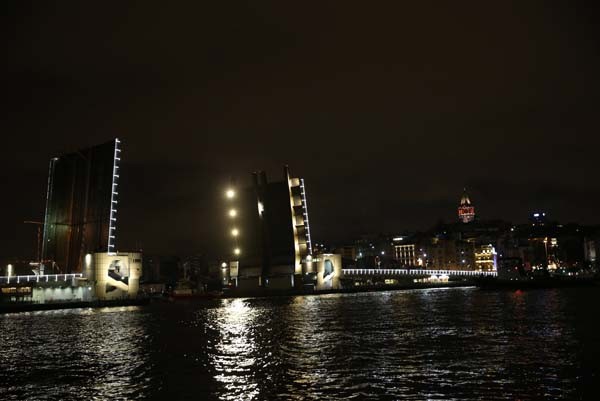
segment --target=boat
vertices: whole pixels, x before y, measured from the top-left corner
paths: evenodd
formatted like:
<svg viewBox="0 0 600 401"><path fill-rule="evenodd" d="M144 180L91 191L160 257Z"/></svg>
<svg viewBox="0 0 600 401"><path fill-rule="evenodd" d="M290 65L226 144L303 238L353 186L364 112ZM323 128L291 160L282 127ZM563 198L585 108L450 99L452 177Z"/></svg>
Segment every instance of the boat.
<svg viewBox="0 0 600 401"><path fill-rule="evenodd" d="M203 291L195 288L191 282L186 280L181 280L176 283L176 285L168 295L169 299L174 300L184 300L207 299L213 299L221 297L222 293L215 291Z"/></svg>

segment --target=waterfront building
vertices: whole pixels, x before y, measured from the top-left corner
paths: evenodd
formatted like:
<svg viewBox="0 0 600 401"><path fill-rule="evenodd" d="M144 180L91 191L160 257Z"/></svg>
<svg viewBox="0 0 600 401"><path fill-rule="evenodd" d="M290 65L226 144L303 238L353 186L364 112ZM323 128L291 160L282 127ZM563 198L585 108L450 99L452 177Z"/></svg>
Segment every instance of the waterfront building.
<svg viewBox="0 0 600 401"><path fill-rule="evenodd" d="M41 270L54 273L67 273L82 272L85 254L100 252L116 253L116 234L119 170L121 157L121 150L119 138L109 142L72 153L62 155L51 159L49 169L43 238L42 255L43 265Z"/></svg>
<svg viewBox="0 0 600 401"><path fill-rule="evenodd" d="M467 193L465 188L462 195L458 209L458 216L459 220L463 223L469 223L475 220L475 208L470 199Z"/></svg>
<svg viewBox="0 0 600 401"><path fill-rule="evenodd" d="M474 252L475 260L475 264L476 270L481 271L497 271L497 254L495 248L490 244L486 244L484 245L477 245Z"/></svg>
<svg viewBox="0 0 600 401"><path fill-rule="evenodd" d="M475 248L473 240L456 240L456 255L452 258L455 260L456 268L459 270L470 270L477 269Z"/></svg>
<svg viewBox="0 0 600 401"><path fill-rule="evenodd" d="M143 273L140 279L144 283L151 283L166 282L166 280L163 280L161 276L160 261L160 256L144 254L143 257Z"/></svg>
<svg viewBox="0 0 600 401"><path fill-rule="evenodd" d="M402 244L394 243L394 257L400 267L413 267L417 265L417 255L416 248L415 244Z"/></svg>
<svg viewBox="0 0 600 401"><path fill-rule="evenodd" d="M518 257L498 257L497 267L498 277L505 279L517 278L525 274L524 273L522 262L522 259Z"/></svg>
<svg viewBox="0 0 600 401"><path fill-rule="evenodd" d="M225 194L227 207L227 230L231 251L229 260L237 262L237 275L227 274L242 289L251 289L261 287L276 289L284 289L302 285L303 275L307 273L306 262L307 258L312 255L312 249L304 179L290 177L288 166L284 168L282 181L268 182L265 172L253 172L253 185L245 188L230 187Z"/></svg>
<svg viewBox="0 0 600 401"><path fill-rule="evenodd" d="M341 255L343 260L346 260L352 263L353 265L357 258L357 250L355 246L351 245L345 245L343 246L337 247L333 250L335 254L339 254ZM316 252L315 250L315 253L322 253L320 252Z"/></svg>
<svg viewBox="0 0 600 401"><path fill-rule="evenodd" d="M418 242L415 248L416 256L416 266L431 269L458 270L473 270L475 265L474 258L474 245L472 241L461 240L453 238L450 236L437 236L429 237L424 236Z"/></svg>
<svg viewBox="0 0 600 401"><path fill-rule="evenodd" d="M369 269L389 267L397 264L394 254L394 250L392 236L379 234L377 235L363 235L355 241L356 257L356 267Z"/></svg>
<svg viewBox="0 0 600 401"><path fill-rule="evenodd" d="M582 226L575 224L562 224L546 220L545 212L536 212L538 220L534 220L535 216L530 214L530 223L511 226L499 236L496 249L500 258L519 258L522 262L521 266L524 272L539 270L561 271L570 270L577 270L588 267L594 267L595 254L593 237L597 234L596 228Z"/></svg>

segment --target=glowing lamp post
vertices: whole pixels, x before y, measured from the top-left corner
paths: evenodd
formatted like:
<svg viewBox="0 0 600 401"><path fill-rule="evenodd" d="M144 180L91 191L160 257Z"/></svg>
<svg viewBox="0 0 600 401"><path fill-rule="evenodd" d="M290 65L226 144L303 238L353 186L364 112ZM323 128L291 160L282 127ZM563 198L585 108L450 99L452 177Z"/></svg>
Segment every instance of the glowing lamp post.
<svg viewBox="0 0 600 401"><path fill-rule="evenodd" d="M230 229L230 233L234 240L235 246L232 253L236 256L239 256L241 252L238 242L238 237L240 233L239 229L235 225ZM228 188L225 192L225 196L228 200L230 206L235 206L235 202L236 192L233 188ZM228 212L228 214L231 219L235 219L238 213L235 207L231 207ZM225 279L227 275L227 263L223 262L222 265L223 275Z"/></svg>

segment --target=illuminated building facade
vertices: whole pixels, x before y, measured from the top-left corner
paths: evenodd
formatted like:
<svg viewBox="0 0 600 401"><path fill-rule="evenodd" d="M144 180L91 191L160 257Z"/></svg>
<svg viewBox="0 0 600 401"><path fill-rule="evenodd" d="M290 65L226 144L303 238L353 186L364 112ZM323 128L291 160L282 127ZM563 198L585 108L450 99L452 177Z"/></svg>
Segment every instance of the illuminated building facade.
<svg viewBox="0 0 600 401"><path fill-rule="evenodd" d="M306 259L312 252L304 179L290 177L287 165L284 169L283 181L268 182L265 172L253 173L253 186L243 189L232 187L225 194L228 207L227 214L228 221L227 232L231 240L231 253L230 260L236 261L237 278L230 273L230 277L236 281L239 289L262 287L281 289L294 287L295 283L299 282L306 271Z"/></svg>
<svg viewBox="0 0 600 401"><path fill-rule="evenodd" d="M479 245L475 247L475 253L474 251L476 268L479 271L497 271L497 254L495 248L490 244L485 245Z"/></svg>
<svg viewBox="0 0 600 401"><path fill-rule="evenodd" d="M457 270L475 270L474 251L474 245L471 241L460 240L452 238L434 237L435 238L426 239L421 242L416 254L416 265L420 267L432 269Z"/></svg>
<svg viewBox="0 0 600 401"><path fill-rule="evenodd" d="M401 267L411 267L417 265L417 254L415 250L415 244L394 244L394 254L395 258L398 262Z"/></svg>
<svg viewBox="0 0 600 401"><path fill-rule="evenodd" d="M465 189L463 192L458 209L458 216L460 221L464 223L468 223L474 221L475 217L475 208L470 199Z"/></svg>
<svg viewBox="0 0 600 401"><path fill-rule="evenodd" d="M84 256L89 253L103 252L114 253L116 249L116 220L120 156L121 152L119 139L115 139L106 143L72 153L53 158L50 162L43 238L42 257L47 273L65 273L82 272Z"/></svg>

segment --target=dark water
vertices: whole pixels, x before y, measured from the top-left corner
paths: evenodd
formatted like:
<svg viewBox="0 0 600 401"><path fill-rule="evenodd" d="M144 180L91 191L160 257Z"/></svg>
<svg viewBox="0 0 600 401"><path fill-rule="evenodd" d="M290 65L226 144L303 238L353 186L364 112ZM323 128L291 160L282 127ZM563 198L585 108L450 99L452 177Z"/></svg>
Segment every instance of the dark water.
<svg viewBox="0 0 600 401"><path fill-rule="evenodd" d="M0 315L0 400L25 399L81 400L124 399L220 399L225 400L302 399L441 399L598 399L595 387L600 369L600 333L595 327L600 290L590 289L487 292L469 288L259 299L216 300L201 304L164 304L141 307L70 310Z"/></svg>

